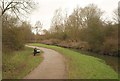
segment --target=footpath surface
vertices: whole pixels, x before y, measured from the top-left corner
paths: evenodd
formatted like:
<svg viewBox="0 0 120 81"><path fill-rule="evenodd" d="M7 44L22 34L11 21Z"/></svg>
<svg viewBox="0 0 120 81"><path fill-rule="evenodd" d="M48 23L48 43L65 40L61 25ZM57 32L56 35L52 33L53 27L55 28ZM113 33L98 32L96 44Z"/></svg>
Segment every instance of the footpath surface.
<svg viewBox="0 0 120 81"><path fill-rule="evenodd" d="M37 67L32 71L25 77L23 78L26 79L66 79L66 71L65 58L59 53L53 50L41 47L31 46L25 45L28 47L35 48L36 47L38 49L42 50L44 52L43 55L44 60L37 66L39 67Z"/></svg>

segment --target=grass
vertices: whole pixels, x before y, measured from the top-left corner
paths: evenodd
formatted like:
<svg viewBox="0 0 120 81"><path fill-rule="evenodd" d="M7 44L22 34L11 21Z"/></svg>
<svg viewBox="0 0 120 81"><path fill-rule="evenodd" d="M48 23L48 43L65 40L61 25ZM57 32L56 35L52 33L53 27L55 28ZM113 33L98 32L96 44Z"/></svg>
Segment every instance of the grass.
<svg viewBox="0 0 120 81"><path fill-rule="evenodd" d="M47 45L35 43L30 43L32 44L28 44L30 45L43 47L52 49L57 51L65 56L66 60L68 74L68 78L71 79L118 79L118 75L110 66L106 65L105 61L91 56L81 54L77 52L64 48L56 46Z"/></svg>
<svg viewBox="0 0 120 81"><path fill-rule="evenodd" d="M20 79L24 77L31 71L36 67L39 65L43 58L42 58L41 54L39 54L35 56L33 56L32 52L33 54L33 49L31 48L25 47L25 49L20 51L15 51L11 53L3 53L3 60L2 58L3 62L3 71L2 75L3 79Z"/></svg>

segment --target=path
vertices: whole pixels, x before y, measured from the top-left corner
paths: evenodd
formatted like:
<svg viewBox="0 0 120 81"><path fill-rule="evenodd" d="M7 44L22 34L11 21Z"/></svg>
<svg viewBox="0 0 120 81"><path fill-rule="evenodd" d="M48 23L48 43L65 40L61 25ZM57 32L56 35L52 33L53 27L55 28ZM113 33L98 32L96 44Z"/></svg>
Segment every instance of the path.
<svg viewBox="0 0 120 81"><path fill-rule="evenodd" d="M35 68L31 73L30 71L30 75L29 73L24 79L66 79L66 71L65 60L63 56L57 52L53 50L41 47L36 47L39 49L43 51L44 51L43 58L44 56L44 60L39 64L37 68ZM35 46L26 46L28 47L35 48Z"/></svg>

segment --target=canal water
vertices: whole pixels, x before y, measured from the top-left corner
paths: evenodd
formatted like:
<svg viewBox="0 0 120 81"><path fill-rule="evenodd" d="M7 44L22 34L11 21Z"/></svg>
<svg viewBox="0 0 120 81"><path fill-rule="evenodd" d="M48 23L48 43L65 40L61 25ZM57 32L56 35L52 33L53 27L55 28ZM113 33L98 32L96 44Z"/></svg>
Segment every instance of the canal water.
<svg viewBox="0 0 120 81"><path fill-rule="evenodd" d="M71 49L82 54L88 55L102 59L106 62L106 64L112 67L116 72L120 74L120 71L118 71L118 66L119 62L118 64L118 59L120 59L120 57L109 56L107 55L97 54L89 52L87 52L75 49Z"/></svg>

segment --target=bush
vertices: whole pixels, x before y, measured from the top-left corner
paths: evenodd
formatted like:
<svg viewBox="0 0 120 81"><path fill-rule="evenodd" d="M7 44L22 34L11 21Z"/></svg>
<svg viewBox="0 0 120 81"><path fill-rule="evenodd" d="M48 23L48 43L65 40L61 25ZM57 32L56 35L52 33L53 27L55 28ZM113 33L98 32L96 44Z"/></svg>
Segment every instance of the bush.
<svg viewBox="0 0 120 81"><path fill-rule="evenodd" d="M2 38L2 42L3 52L10 50L19 50L24 48L24 44L29 40L30 40L30 37L32 33L31 32L30 25L25 22L21 24L23 25L17 25L18 23L18 19L13 17L8 17L10 18L7 17L6 19L6 16L3 16L3 19L2 24L3 22L2 27L3 25L2 32L2 36L3 34Z"/></svg>
<svg viewBox="0 0 120 81"><path fill-rule="evenodd" d="M110 38L107 38L103 44L103 49L102 50L104 54L115 55L115 57L118 53L118 40Z"/></svg>

